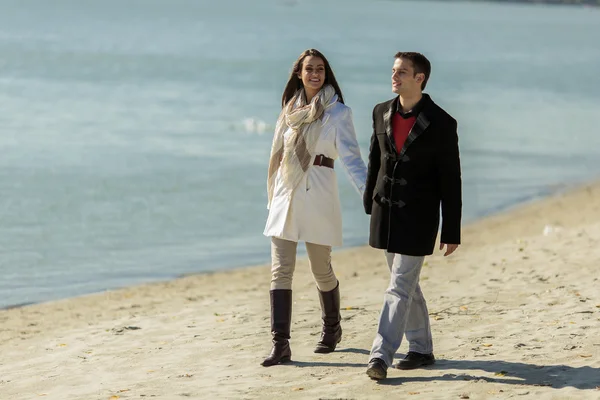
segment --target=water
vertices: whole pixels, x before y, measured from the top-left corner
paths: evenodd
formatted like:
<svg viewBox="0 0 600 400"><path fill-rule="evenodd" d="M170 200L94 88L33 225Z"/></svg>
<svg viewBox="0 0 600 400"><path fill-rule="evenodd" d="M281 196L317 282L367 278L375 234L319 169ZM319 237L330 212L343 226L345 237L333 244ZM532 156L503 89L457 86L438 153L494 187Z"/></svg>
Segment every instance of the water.
<svg viewBox="0 0 600 400"><path fill-rule="evenodd" d="M0 306L51 300L190 273L262 263L269 261L269 240L262 235L266 214L266 171L273 125L278 113L281 93L293 61L305 48L316 47L328 55L352 112L365 160L371 129L371 107L392 97L389 80L393 54L399 50L420 50L430 57L434 69L427 92L459 121L464 183L465 222L561 187L600 176L600 116L596 115L600 105L600 48L600 9L590 8L468 3L336 0L240 1L168 0L91 1L73 0L0 0ZM366 243L368 222L359 198L339 168L346 247Z"/></svg>

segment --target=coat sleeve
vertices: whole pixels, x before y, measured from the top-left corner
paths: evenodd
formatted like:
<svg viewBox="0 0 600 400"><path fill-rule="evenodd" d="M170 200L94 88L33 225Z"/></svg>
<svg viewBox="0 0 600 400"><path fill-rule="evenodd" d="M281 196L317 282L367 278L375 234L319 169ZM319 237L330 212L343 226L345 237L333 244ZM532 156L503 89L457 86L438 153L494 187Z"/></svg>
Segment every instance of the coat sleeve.
<svg viewBox="0 0 600 400"><path fill-rule="evenodd" d="M461 240L462 189L461 171L458 141L457 126L457 122L453 119L448 129L444 132L438 166L438 175L440 184L441 196L442 221L441 242L447 244L460 244Z"/></svg>
<svg viewBox="0 0 600 400"><path fill-rule="evenodd" d="M374 107L372 121L373 119L373 130L371 138L368 159L367 175L365 189L363 196L363 203L366 214L371 214L373 199L373 193L375 188L380 167L380 156L381 158L380 149L375 128L375 122L376 118L375 113L376 108Z"/></svg>
<svg viewBox="0 0 600 400"><path fill-rule="evenodd" d="M352 111L348 107L343 113L337 125L336 134L336 147L343 165L349 177L351 182L357 191L362 195L364 191L366 176L366 167L361 155L360 148L358 144L352 116Z"/></svg>

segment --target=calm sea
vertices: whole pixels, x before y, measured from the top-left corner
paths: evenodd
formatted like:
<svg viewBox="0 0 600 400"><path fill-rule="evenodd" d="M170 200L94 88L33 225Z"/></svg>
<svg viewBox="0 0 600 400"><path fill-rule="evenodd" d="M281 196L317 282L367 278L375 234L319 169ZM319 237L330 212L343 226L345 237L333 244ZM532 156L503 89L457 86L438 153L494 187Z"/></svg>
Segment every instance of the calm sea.
<svg viewBox="0 0 600 400"><path fill-rule="evenodd" d="M390 98L390 70L396 50L418 50L429 56L434 68L427 92L459 121L464 183L465 222L600 175L600 46L600 9L457 2L327 0L216 0L0 0L0 306L51 300L192 273L269 262L269 240L261 235L266 217L266 170L273 126L278 114L281 93L293 61L305 48L316 47L329 57L353 114L365 160L371 129L371 113L373 105ZM343 209L345 247L366 243L368 222L359 199L342 169L338 169Z"/></svg>

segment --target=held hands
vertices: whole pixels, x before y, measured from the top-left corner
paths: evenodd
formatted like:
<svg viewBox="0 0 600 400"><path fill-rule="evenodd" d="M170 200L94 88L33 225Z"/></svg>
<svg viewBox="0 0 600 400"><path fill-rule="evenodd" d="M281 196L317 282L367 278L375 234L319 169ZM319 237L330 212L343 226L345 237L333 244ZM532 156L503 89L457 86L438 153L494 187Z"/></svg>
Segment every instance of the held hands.
<svg viewBox="0 0 600 400"><path fill-rule="evenodd" d="M450 244L440 243L440 250L443 250L444 246L446 246L446 251L444 254L444 256L448 256L452 254L457 249L459 245L457 244Z"/></svg>

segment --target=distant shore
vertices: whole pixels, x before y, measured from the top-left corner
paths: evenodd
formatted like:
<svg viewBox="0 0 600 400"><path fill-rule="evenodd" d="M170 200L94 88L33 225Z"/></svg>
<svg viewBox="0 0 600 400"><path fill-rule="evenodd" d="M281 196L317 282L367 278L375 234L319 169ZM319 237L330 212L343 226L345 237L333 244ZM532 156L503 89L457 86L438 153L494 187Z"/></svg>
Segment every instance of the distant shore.
<svg viewBox="0 0 600 400"><path fill-rule="evenodd" d="M564 5L585 6L596 6L600 7L600 0L469 0L472 1L482 1L498 3L513 3L536 4Z"/></svg>

